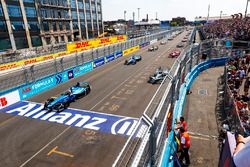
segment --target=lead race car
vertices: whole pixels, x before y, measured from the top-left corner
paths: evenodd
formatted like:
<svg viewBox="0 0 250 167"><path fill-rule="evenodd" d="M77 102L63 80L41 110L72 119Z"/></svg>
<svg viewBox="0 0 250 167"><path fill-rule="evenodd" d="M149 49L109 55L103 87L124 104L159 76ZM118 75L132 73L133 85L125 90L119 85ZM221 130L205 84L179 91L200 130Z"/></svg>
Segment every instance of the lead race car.
<svg viewBox="0 0 250 167"><path fill-rule="evenodd" d="M161 83L164 79L167 74L168 74L168 70L163 70L160 66L158 69L157 67L155 74L149 77L148 83L155 84L157 83Z"/></svg>
<svg viewBox="0 0 250 167"><path fill-rule="evenodd" d="M44 110L53 111L55 111L60 112L69 107L70 103L75 101L75 100L79 98L87 95L91 91L91 87L90 87L89 83L85 82L79 82L74 86L72 86L69 90L62 94L58 97L54 98L53 97L47 100L44 105Z"/></svg>
<svg viewBox="0 0 250 167"><path fill-rule="evenodd" d="M124 65L131 65L129 64L135 65L136 63L137 62L142 60L141 56L137 55L133 55L135 56L131 56L128 60L125 60Z"/></svg>

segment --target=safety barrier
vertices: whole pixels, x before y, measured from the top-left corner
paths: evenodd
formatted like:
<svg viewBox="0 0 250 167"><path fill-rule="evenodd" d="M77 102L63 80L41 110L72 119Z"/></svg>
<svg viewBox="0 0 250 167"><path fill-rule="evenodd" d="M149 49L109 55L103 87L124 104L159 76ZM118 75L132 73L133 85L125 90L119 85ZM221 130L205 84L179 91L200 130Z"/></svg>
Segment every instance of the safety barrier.
<svg viewBox="0 0 250 167"><path fill-rule="evenodd" d="M145 130L141 133L142 138L133 138L133 135L130 136L112 166L114 167L131 166L173 166L173 164L177 154L173 154L176 149L176 144L174 140L174 123L178 117L182 114L183 109L186 98L186 93L199 73L209 68L220 66L224 65L227 60L236 50L231 47L229 47L219 40L213 41L210 40L198 43L192 44L186 48L176 60L169 71L145 110L142 117L139 122L138 127L142 124L145 125ZM138 129L134 128L134 133L136 133ZM190 35L190 39L195 36ZM192 38L188 41L194 41ZM202 53L206 53L205 57ZM195 32L191 33L195 35Z"/></svg>
<svg viewBox="0 0 250 167"><path fill-rule="evenodd" d="M120 35L122 36L117 36L104 38L98 39L93 39L85 41L72 43L67 44L67 50L65 51L60 52L48 55L31 58L15 62L4 64L0 65L0 71L8 70L11 69L19 67L24 65L28 65L36 63L41 62L48 60L51 60L55 58L65 56L76 52L83 51L94 48L101 47L107 45L113 44L126 41L127 40L127 36L125 35Z"/></svg>
<svg viewBox="0 0 250 167"><path fill-rule="evenodd" d="M189 90L193 82L200 73L205 70L211 68L219 66L224 66L227 60L227 57L223 57L225 58L219 58L208 60L199 64L194 67L190 73L189 72L185 78L185 82L182 85L180 89L179 100L177 100L174 109L174 114L172 120L179 118L182 114L184 107L185 104L187 91ZM164 157L163 155L161 166L164 167L173 165L173 163L171 162L169 162L170 158L170 154L171 155L177 150L174 150L174 149L176 145L174 138L174 133L176 133L172 130L170 133L166 142L166 146L164 152ZM172 123L172 129L174 129L175 125L174 121Z"/></svg>
<svg viewBox="0 0 250 167"><path fill-rule="evenodd" d="M85 63L86 62L94 61L96 66L104 64L104 59L109 61L108 62L113 60L116 53L121 52L128 52L125 54L131 53L139 49L148 45L151 41L160 37L168 37L178 29L174 30L165 31L161 32L147 36L125 41L125 42L114 44L107 46L86 51L79 53L79 52L69 56L61 57L57 57L44 63L37 64L33 65L25 66L20 69L18 69L11 73L11 75L2 75L0 79L0 91L1 89L0 95L2 95L10 92L16 90L16 89L28 84L33 83L43 78L48 76L55 75L68 69L76 67ZM117 56L118 58L121 54Z"/></svg>
<svg viewBox="0 0 250 167"><path fill-rule="evenodd" d="M2 99L4 105L0 104L0 109L8 106L17 102L21 100L24 100L40 93L44 91L52 88L71 79L75 78L103 65L108 63L123 56L125 56L137 51L142 48L146 47L147 46L152 42L148 41L147 41L139 45L135 46L133 46L133 45L129 48L123 51L115 52L113 54L109 54L105 56L95 58L92 60L87 62L83 61L82 62L81 64L74 67L65 69L61 72L57 72L56 74L49 75L29 83L23 84L5 91L2 91L0 94L0 103ZM15 92L15 98L13 98L13 92ZM172 32L171 30L168 35L169 36ZM155 38L151 40L155 42ZM6 100L6 105L5 103Z"/></svg>

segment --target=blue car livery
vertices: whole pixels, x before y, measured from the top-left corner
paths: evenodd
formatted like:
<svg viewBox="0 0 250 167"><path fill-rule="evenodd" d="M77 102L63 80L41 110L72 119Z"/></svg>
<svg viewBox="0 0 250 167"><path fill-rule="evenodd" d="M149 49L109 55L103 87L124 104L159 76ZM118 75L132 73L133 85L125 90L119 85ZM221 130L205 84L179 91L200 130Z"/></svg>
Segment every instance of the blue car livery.
<svg viewBox="0 0 250 167"><path fill-rule="evenodd" d="M91 91L91 87L90 87L89 83L85 82L78 82L76 85L70 88L71 93L77 98L85 96Z"/></svg>
<svg viewBox="0 0 250 167"><path fill-rule="evenodd" d="M83 82L79 83L79 82L74 86L72 87L67 91L59 96L60 97L55 98L51 98L46 101L44 105L44 109L50 111L55 111L60 112L69 107L70 103L75 101L77 99L81 97L85 96L89 93L91 89L89 84L87 82Z"/></svg>
<svg viewBox="0 0 250 167"><path fill-rule="evenodd" d="M135 65L136 63L137 62L141 60L142 59L141 56L137 55L133 55L135 56L131 56L128 60L125 60L124 65L131 65L129 64Z"/></svg>

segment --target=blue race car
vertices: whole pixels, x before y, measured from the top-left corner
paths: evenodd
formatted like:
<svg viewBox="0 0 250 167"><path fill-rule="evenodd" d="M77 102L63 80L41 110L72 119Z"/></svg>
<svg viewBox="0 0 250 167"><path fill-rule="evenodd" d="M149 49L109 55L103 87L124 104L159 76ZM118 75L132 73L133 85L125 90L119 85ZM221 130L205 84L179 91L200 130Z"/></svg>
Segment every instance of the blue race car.
<svg viewBox="0 0 250 167"><path fill-rule="evenodd" d="M70 88L71 93L77 98L81 98L81 97L85 96L90 93L91 89L91 88L88 82L78 82L76 85Z"/></svg>
<svg viewBox="0 0 250 167"><path fill-rule="evenodd" d="M131 65L129 64L135 65L136 63L137 62L143 59L140 57L142 56L136 55L132 56L128 59L130 60L125 60L124 65Z"/></svg>
<svg viewBox="0 0 250 167"><path fill-rule="evenodd" d="M73 95L70 91L68 91L64 93L59 96L60 97L55 98L51 98L46 101L44 105L44 109L50 111L55 111L60 112L69 107L70 103L74 101L75 101L76 97L77 96Z"/></svg>
<svg viewBox="0 0 250 167"><path fill-rule="evenodd" d="M70 103L75 101L78 98L82 97L86 95L90 92L91 89L89 84L86 82L79 82L74 86L72 87L67 91L60 96L56 98L51 98L46 101L44 105L44 109L50 111L55 111L60 112L69 107Z"/></svg>

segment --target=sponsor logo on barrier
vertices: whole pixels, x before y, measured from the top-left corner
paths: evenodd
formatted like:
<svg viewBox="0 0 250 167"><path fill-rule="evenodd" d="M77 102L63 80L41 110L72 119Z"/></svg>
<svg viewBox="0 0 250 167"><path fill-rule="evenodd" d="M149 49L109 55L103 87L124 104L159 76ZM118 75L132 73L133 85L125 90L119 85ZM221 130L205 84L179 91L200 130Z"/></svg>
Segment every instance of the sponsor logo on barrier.
<svg viewBox="0 0 250 167"><path fill-rule="evenodd" d="M122 52L117 52L116 54L116 58L122 57L122 55L123 57Z"/></svg>
<svg viewBox="0 0 250 167"><path fill-rule="evenodd" d="M137 46L133 47L123 51L123 56L125 56L134 52L140 49L140 46Z"/></svg>
<svg viewBox="0 0 250 167"><path fill-rule="evenodd" d="M114 60L115 60L114 54L111 55L107 56L106 57L106 62L110 62Z"/></svg>
<svg viewBox="0 0 250 167"><path fill-rule="evenodd" d="M29 59L24 61L24 65L34 64L34 63L38 62L37 58L33 58L35 59Z"/></svg>
<svg viewBox="0 0 250 167"><path fill-rule="evenodd" d="M156 43L157 41L157 39L150 41L150 45Z"/></svg>
<svg viewBox="0 0 250 167"><path fill-rule="evenodd" d="M13 91L15 92L12 92L2 96L0 96L0 109L2 109L9 106L10 105L11 105L19 101L20 101L20 97L18 91Z"/></svg>
<svg viewBox="0 0 250 167"><path fill-rule="evenodd" d="M31 91L31 87L26 87L28 88L22 89L22 94L23 94L27 93Z"/></svg>
<svg viewBox="0 0 250 167"><path fill-rule="evenodd" d="M89 41L83 41L85 42L75 43L76 46L75 49L84 48L85 47L89 47L90 46Z"/></svg>
<svg viewBox="0 0 250 167"><path fill-rule="evenodd" d="M71 71L68 71L68 78L69 80L74 78L74 74L73 70L69 70Z"/></svg>
<svg viewBox="0 0 250 167"><path fill-rule="evenodd" d="M39 93L49 89L55 86L68 80L86 73L87 72L92 70L93 68L92 62L89 62L80 67L75 68L78 69L78 72L74 72L74 70L66 71L60 74L43 79L33 84L31 84L20 89L19 90L21 100L23 100L33 96Z"/></svg>
<svg viewBox="0 0 250 167"><path fill-rule="evenodd" d="M73 43L67 44L67 50L68 52L75 51L79 51L86 50L91 48L95 48L106 45L114 43L121 42L125 41L127 38L128 37L124 35L122 36L117 36L104 38L98 39L93 39L86 41Z"/></svg>
<svg viewBox="0 0 250 167"><path fill-rule="evenodd" d="M99 45L100 44L107 44L113 42L108 38L103 38L105 39L100 39Z"/></svg>
<svg viewBox="0 0 250 167"><path fill-rule="evenodd" d="M105 60L103 56L102 58L100 58L94 61L94 68L96 68L105 64Z"/></svg>
<svg viewBox="0 0 250 167"><path fill-rule="evenodd" d="M3 107L7 106L8 102L6 98L7 97L4 97L0 98L0 106Z"/></svg>
<svg viewBox="0 0 250 167"><path fill-rule="evenodd" d="M149 45L151 43L147 42L142 44L141 43L140 48L143 48Z"/></svg>
<svg viewBox="0 0 250 167"><path fill-rule="evenodd" d="M57 85L61 83L62 83L62 79L63 79L61 74L57 75L56 76L56 83Z"/></svg>
<svg viewBox="0 0 250 167"><path fill-rule="evenodd" d="M131 135L139 120L135 118L119 116L93 112L84 110L67 109L62 112L50 112L43 110L43 105L31 102L25 102L21 101L17 103L5 108L4 110L0 110L0 112L4 112L9 114L21 116L49 122L67 125L70 126L78 127L78 128L94 130L106 133L110 133L116 135L127 135L125 136Z"/></svg>

